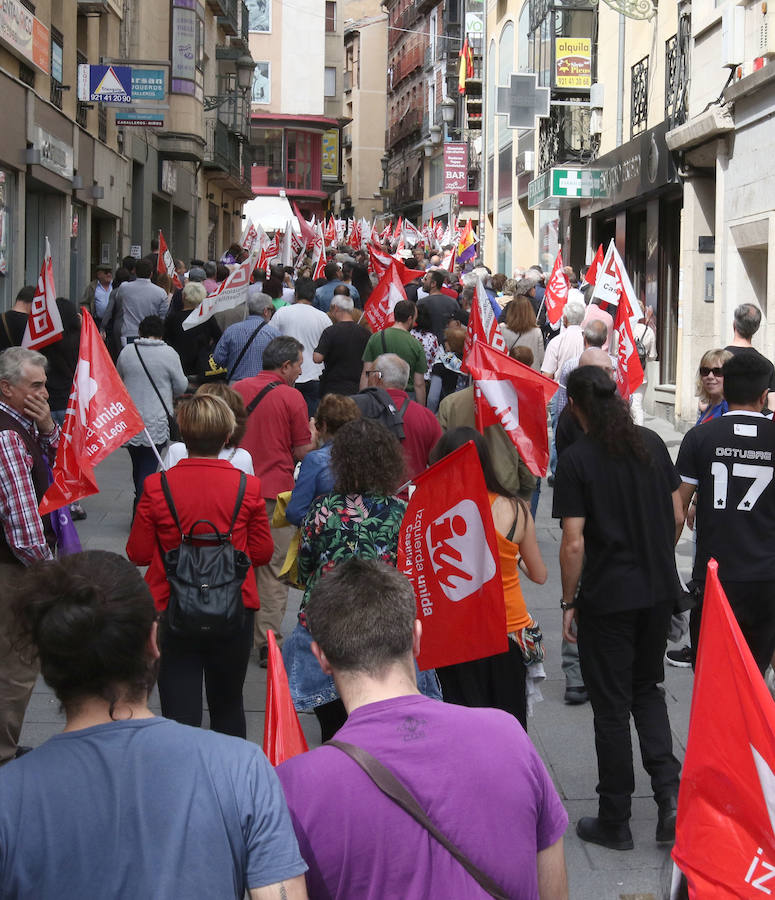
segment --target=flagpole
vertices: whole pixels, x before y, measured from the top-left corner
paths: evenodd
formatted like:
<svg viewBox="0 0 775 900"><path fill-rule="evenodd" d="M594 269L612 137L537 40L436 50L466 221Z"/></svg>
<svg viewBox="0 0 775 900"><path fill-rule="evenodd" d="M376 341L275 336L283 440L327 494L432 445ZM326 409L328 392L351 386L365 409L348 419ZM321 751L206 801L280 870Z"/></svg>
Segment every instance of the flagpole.
<svg viewBox="0 0 775 900"><path fill-rule="evenodd" d="M544 306L544 299L543 297L536 316L536 326L538 326L538 322L540 317L541 311L543 310Z"/></svg>
<svg viewBox="0 0 775 900"><path fill-rule="evenodd" d="M166 470L166 468L155 444L151 438L146 426L143 430L157 459L162 470Z"/></svg>

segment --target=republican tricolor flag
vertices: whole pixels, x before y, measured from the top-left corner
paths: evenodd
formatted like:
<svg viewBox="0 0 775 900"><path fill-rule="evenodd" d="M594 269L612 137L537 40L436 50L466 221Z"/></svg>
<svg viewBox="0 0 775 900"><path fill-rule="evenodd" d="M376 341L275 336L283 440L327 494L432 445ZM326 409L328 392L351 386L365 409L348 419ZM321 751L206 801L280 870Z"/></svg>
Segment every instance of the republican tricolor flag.
<svg viewBox="0 0 775 900"><path fill-rule="evenodd" d="M45 240L44 258L32 302L31 308L21 346L36 351L62 339L64 329L57 304L53 273L53 267L48 236Z"/></svg>
<svg viewBox="0 0 775 900"><path fill-rule="evenodd" d="M474 380L476 427L481 433L489 425L499 423L503 428L531 472L536 476L545 477L549 459L549 447L546 416L546 406L558 388L557 383L478 339L465 362Z"/></svg>
<svg viewBox="0 0 775 900"><path fill-rule="evenodd" d="M475 257L478 240L475 233L470 219L468 219L465 227L459 238L455 257L457 263L463 263Z"/></svg>

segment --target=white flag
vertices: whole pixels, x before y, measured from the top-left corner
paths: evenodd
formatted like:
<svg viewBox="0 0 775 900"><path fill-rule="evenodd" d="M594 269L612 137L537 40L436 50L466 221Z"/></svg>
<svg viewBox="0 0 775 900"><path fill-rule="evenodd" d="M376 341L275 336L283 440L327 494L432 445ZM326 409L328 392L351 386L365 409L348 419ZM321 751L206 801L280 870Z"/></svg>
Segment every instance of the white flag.
<svg viewBox="0 0 775 900"><path fill-rule="evenodd" d="M57 304L49 239L46 236L44 257L21 346L36 351L63 338L63 326Z"/></svg>
<svg viewBox="0 0 775 900"><path fill-rule="evenodd" d="M614 305L618 305L620 289L624 291L634 314L639 319L643 317L643 311L637 298L621 257L616 247L612 238L602 264L598 270L593 296L599 298L604 302Z"/></svg>
<svg viewBox="0 0 775 900"><path fill-rule="evenodd" d="M215 313L235 307L247 299L248 288L251 276L257 261L257 257L254 253L243 263L235 267L226 279L218 285L217 289L203 300L182 323L182 329L188 330L210 319Z"/></svg>

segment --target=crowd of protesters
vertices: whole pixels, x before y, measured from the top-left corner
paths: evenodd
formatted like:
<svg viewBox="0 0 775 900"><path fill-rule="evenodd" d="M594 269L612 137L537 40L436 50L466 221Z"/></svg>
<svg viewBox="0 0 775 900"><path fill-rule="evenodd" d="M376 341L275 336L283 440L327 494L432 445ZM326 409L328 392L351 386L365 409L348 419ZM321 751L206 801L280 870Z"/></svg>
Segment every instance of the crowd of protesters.
<svg viewBox="0 0 775 900"><path fill-rule="evenodd" d="M731 345L706 351L699 364L697 421L673 466L662 439L643 426L643 388L626 403L617 395L614 320L586 283L565 269L571 287L561 320L552 326L544 312L544 274L538 265L506 276L472 264L449 271L419 245L402 257L414 273L389 327L372 335L362 312L376 283L367 252L329 247L323 277L311 280L312 260L255 271L245 301L188 330L182 324L247 255L236 244L219 260L175 264L180 287L158 269L156 255L98 268L79 305L93 316L147 429L128 441L135 491L126 557L148 570L143 583L126 559L95 551L55 560L55 540L37 508L59 438L78 354L78 308L61 299L65 338L39 354L18 349L34 291L23 287L1 327L0 390L2 561L12 598L0 621L0 704L0 764L23 757L0 772L0 896L17 897L118 893L122 884L152 896L351 897L568 897L562 841L568 817L527 735L529 710L540 698L544 653L541 625L531 613L531 589L548 578L534 523L541 486L500 424L475 431L474 390L462 364L467 324L481 282L510 356L558 382L550 407L552 513L560 521L565 703L591 703L599 770L599 810L576 824L580 838L616 850L631 849L632 715L657 806L656 841L674 840L679 776L661 684L664 663L689 667L696 661L701 604L687 618L673 550L686 519L696 535L695 593L700 593L708 557L720 558L731 601L763 672L775 650L775 578L757 540L775 516L769 480L753 499L727 476L720 505L715 446L771 447L775 370L750 344L762 316L752 303L737 308ZM410 584L394 568L411 479L470 440L476 446L495 525L506 609L508 652L440 669L420 672L415 661L422 637ZM238 623L232 631L183 635L170 623L170 554L202 521L231 540L245 564ZM293 704L318 718L324 747L273 770L248 743L242 691L250 660L268 664L270 634L282 649ZM17 742L38 666L65 708L67 731L29 755ZM412 787L436 825L410 818L372 786L380 760ZM645 375L657 350L651 309L631 321ZM295 628L282 635L291 585L303 592ZM692 643L665 655L667 635L688 632ZM146 703L157 678L163 719L154 718ZM212 735L173 725L202 726L204 686ZM732 526L741 535L735 557L720 538ZM461 766L477 773L475 790L453 775ZM100 864L89 867L74 848L94 847ZM55 825L65 819L76 825L64 835ZM429 778L431 757L443 774ZM471 738L481 731L488 754ZM114 834L120 805L123 835Z"/></svg>

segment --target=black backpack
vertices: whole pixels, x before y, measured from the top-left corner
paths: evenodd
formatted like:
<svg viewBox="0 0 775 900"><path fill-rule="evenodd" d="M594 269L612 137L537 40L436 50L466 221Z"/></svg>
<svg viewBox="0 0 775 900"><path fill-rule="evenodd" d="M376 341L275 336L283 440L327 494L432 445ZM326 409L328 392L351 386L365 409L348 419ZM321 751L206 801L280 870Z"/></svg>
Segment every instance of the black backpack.
<svg viewBox="0 0 775 900"><path fill-rule="evenodd" d="M193 523L188 534L183 532L172 498L165 472L161 471L161 484L170 512L181 535L181 545L162 554L170 591L166 622L173 633L187 637L230 637L244 625L245 610L242 598L243 583L252 565L246 553L235 548L231 543L232 533L246 489L247 477L242 472L232 519L227 533L221 533L210 520L200 519ZM197 526L202 523L212 526L212 533L194 533Z"/></svg>
<svg viewBox="0 0 775 900"><path fill-rule="evenodd" d="M363 417L378 422L392 432L399 441L403 441L405 436L403 424L403 416L409 404L410 397L405 401L400 410L395 407L388 392L382 388L376 387L370 387L352 396Z"/></svg>

